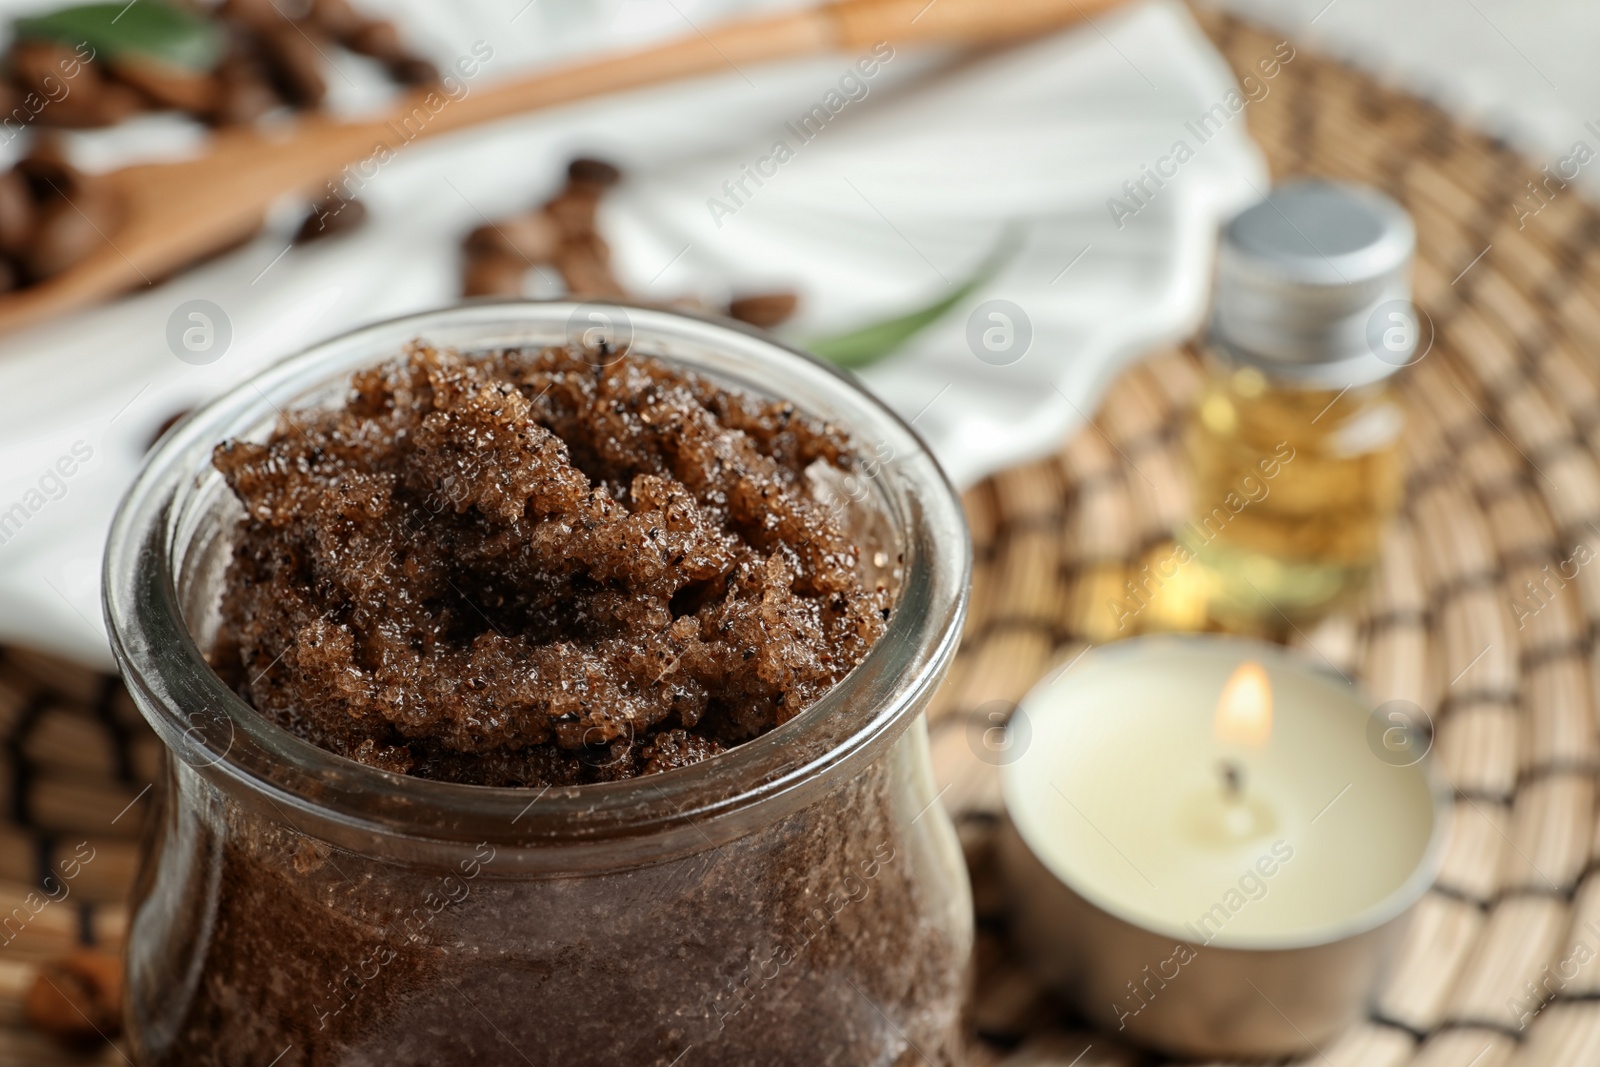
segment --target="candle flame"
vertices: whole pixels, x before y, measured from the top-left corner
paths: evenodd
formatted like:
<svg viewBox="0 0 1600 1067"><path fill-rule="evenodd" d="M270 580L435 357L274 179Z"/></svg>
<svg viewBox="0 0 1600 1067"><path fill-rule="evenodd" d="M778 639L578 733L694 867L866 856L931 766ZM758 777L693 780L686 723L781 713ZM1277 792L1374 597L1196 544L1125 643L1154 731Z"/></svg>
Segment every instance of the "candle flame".
<svg viewBox="0 0 1600 1067"><path fill-rule="evenodd" d="M1239 666L1224 685L1216 709L1214 720L1214 734L1223 743L1259 748L1264 747L1270 739L1272 726L1272 701L1271 686L1264 668L1256 662L1246 661Z"/></svg>

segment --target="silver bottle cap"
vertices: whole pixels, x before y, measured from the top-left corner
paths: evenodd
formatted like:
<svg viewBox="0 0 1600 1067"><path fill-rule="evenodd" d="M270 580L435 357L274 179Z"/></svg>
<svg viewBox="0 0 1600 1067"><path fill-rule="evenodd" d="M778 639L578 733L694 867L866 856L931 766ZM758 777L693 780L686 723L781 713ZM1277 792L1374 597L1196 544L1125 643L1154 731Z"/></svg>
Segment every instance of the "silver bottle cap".
<svg viewBox="0 0 1600 1067"><path fill-rule="evenodd" d="M1306 179L1278 186L1264 201L1242 212L1225 227L1220 244L1212 336L1233 355L1278 377L1311 385L1340 387L1380 379L1420 357L1419 336L1428 328L1412 305L1409 275L1415 246L1414 224L1399 203L1373 189L1342 183Z"/></svg>

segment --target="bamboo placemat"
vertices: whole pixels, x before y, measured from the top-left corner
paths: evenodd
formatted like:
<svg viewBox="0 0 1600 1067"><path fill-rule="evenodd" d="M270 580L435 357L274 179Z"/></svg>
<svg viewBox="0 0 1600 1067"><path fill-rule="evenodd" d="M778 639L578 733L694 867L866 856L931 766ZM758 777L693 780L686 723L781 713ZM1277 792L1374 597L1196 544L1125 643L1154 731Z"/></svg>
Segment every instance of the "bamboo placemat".
<svg viewBox="0 0 1600 1067"><path fill-rule="evenodd" d="M1313 658L1357 675L1378 700L1413 700L1435 720L1435 753L1456 791L1455 829L1436 888L1423 899L1395 970L1367 1019L1302 1062L1330 1067L1586 1067L1600 1062L1600 846L1597 834L1594 634L1600 608L1600 213L1502 145L1462 129L1439 110L1302 48L1243 114L1277 178L1321 174L1380 186L1410 208L1418 227L1417 301L1434 322L1433 350L1401 377L1407 406L1407 505L1387 540L1382 568L1362 607L1288 638ZM1053 458L995 476L966 497L978 551L972 616L961 655L933 713L935 763L973 868L980 933L977 1021L981 1063L1060 1067L1163 1062L1078 1028L1014 963L991 845L1000 810L995 769L972 741L1036 681L1095 641L1119 637L1109 603L1187 507L1177 433L1182 411L1201 380L1192 354L1170 351L1119 379L1093 422ZM1253 72L1281 38L1227 16L1196 12L1238 73Z"/></svg>
<svg viewBox="0 0 1600 1067"><path fill-rule="evenodd" d="M1600 961L1600 938L1594 644L1600 599L1600 213L1506 148L1457 126L1441 111L1302 48L1243 114L1278 178L1306 173L1352 178L1383 187L1409 207L1419 227L1418 299L1436 327L1432 353L1406 373L1408 500L1365 606L1289 640L1361 680L1380 699L1407 698L1434 716L1436 753L1457 791L1456 829L1437 887L1424 899L1397 968L1369 1018L1305 1062L1330 1067L1565 1067L1600 1063ZM1200 379L1191 354L1168 351L1122 377L1089 427L1047 460L1002 473L966 496L978 552L973 609L961 655L931 714L937 772L970 859L979 924L976 1065L1096 1067L1161 1063L1081 1028L1016 966L1006 939L1005 905L989 851L1000 808L995 770L976 741L1043 673L1118 632L1107 604L1187 507L1176 428ZM0 794L8 805L0 829L0 1063L123 1063L114 1048L73 1059L27 1028L20 1002L40 963L82 942L118 951L128 921L124 902L160 750L117 683L14 649L0 655ZM95 852L61 901L44 907L13 937L2 926L42 872L85 843ZM1272 53L1278 37L1204 10L1200 19L1241 74ZM1522 1030L1509 1003L1529 1005L1527 983L1553 994ZM1569 580L1550 581L1580 544L1597 558Z"/></svg>

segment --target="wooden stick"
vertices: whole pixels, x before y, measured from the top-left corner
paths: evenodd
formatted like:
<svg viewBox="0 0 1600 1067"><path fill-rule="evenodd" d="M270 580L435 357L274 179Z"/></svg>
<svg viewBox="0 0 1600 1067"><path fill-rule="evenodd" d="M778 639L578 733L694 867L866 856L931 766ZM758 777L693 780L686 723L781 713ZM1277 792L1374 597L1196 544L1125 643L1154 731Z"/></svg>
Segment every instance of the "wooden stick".
<svg viewBox="0 0 1600 1067"><path fill-rule="evenodd" d="M1109 7L1118 0L880 0L842 0L833 4L720 26L642 50L613 55L523 77L452 99L436 89L413 92L382 119L351 123L317 115L301 121L289 135L250 128L217 133L207 154L191 161L133 166L101 177L122 207L123 221L100 249L58 276L0 298L0 332L15 329L157 280L256 232L267 209L283 195L316 191L354 163L361 167L356 186L411 142L555 105L753 64L820 53L835 48L855 51L881 41L909 44L979 44L1048 31Z"/></svg>

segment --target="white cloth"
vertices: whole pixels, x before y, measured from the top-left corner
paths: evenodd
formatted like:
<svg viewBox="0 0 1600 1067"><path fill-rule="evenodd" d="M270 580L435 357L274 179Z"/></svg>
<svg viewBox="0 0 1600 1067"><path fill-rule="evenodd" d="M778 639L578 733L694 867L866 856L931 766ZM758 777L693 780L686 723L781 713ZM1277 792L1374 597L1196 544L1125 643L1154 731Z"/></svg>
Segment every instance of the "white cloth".
<svg viewBox="0 0 1600 1067"><path fill-rule="evenodd" d="M1097 18L1094 25L972 60L900 52L882 64L809 144L784 127L826 100L861 57L840 55L743 71L583 104L405 149L360 191L372 218L358 233L285 251L297 211L292 207L251 244L136 296L0 341L0 518L18 502L28 514L0 548L0 642L32 644L91 663L107 663L98 597L102 539L114 506L162 421L247 377L268 362L363 322L448 303L459 293L459 237L476 223L539 203L560 180L562 162L577 151L617 159L629 177L605 203L602 224L624 283L644 296L725 298L730 289L797 288L804 312L788 333L811 338L930 303L967 278L1012 223L1026 239L999 275L901 353L864 373L865 383L915 424L960 484L1052 448L1094 405L1102 385L1130 357L1193 329L1202 314L1217 223L1267 187L1263 164L1236 117L1202 144L1184 125L1228 99L1233 77L1180 4L1158 0ZM468 90L542 60L560 43L543 4L509 27L507 11L412 2L397 16L446 68L481 39L495 50ZM168 350L168 317L192 298L219 304L231 324L232 344L218 362L193 367ZM133 155L194 151L194 132L172 119L79 138L79 159L108 167ZM967 340L972 309L993 298L1021 307L1033 337L1025 355L1006 366L980 360ZM687 32L678 13L649 26L660 5L574 5L614 20L612 40ZM333 83L343 108L371 107L377 78L345 55ZM723 186L758 164L772 174L733 203ZM574 48L592 44L602 21L572 29ZM1118 225L1107 206L1112 195L1138 211ZM759 163L783 137L793 159ZM716 12L680 3L698 25ZM1187 140L1193 158L1172 159L1177 140ZM1007 325L983 315L973 333ZM1143 193L1130 199L1123 183L1143 181ZM1144 167L1175 174L1157 185Z"/></svg>

